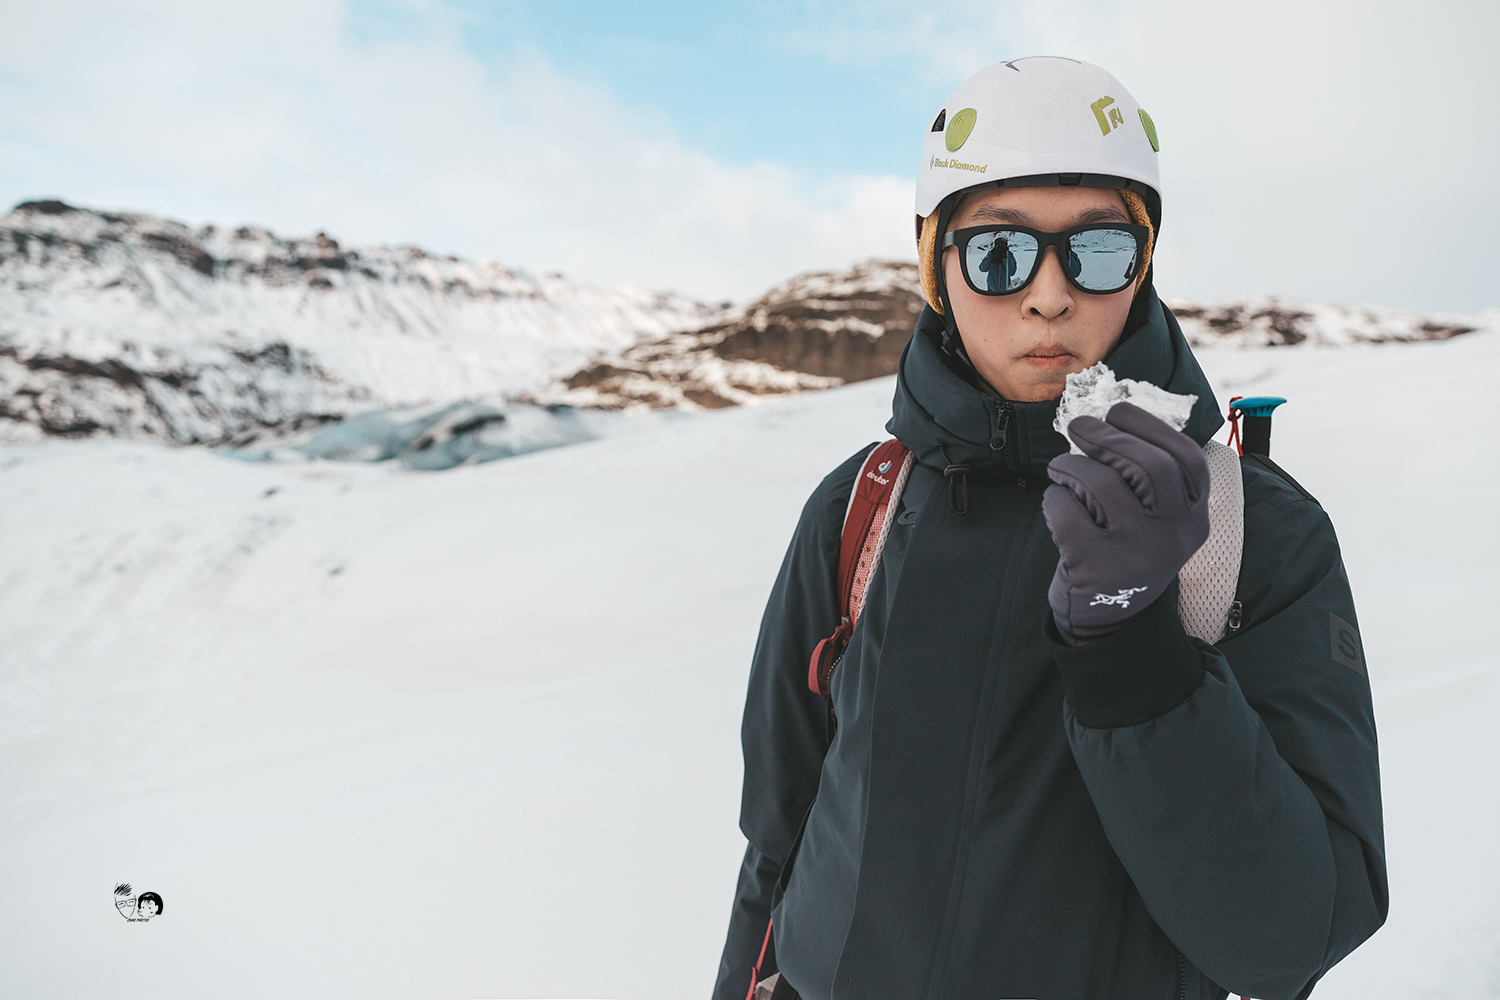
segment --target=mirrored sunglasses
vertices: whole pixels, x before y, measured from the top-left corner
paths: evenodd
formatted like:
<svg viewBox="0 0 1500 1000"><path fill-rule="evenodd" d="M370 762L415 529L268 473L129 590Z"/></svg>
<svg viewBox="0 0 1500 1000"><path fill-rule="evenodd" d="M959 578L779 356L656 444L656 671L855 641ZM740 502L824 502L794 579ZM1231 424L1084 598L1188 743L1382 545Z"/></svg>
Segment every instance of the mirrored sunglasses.
<svg viewBox="0 0 1500 1000"><path fill-rule="evenodd" d="M964 278L971 289L982 295L1008 295L1021 291L1033 280L1046 247L1056 246L1068 280L1081 291L1093 294L1111 294L1126 289L1135 279L1149 234L1148 227L1131 224L1113 223L1084 225L1054 234L1016 225L994 225L953 230L946 234L943 246L959 248Z"/></svg>

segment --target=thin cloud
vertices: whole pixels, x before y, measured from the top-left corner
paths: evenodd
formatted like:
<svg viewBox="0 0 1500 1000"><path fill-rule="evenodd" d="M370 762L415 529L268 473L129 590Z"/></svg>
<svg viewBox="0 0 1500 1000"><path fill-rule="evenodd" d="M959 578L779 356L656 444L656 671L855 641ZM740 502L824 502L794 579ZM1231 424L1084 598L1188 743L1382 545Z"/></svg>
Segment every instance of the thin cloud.
<svg viewBox="0 0 1500 1000"><path fill-rule="evenodd" d="M658 117L628 112L602 86L566 78L540 52L519 48L498 64L482 65L441 22L414 41L386 33L355 39L342 5L323 0L257 8L253 17L235 9L162 3L138 7L130 20L87 17L92 7L40 13L19 33L41 43L29 46L14 37L0 51L10 72L0 88L6 132L75 165L67 172L82 190L54 191L45 178L0 177L19 194L60 193L83 201L174 196L134 207L186 214L199 221L257 221L292 230L323 229L356 241L421 242L439 250L493 256L536 269L557 269L601 284L669 286L706 297L748 297L799 269L840 266L860 256L910 256L911 181L881 176L804 177L772 162L727 165L689 147Z"/></svg>
<svg viewBox="0 0 1500 1000"><path fill-rule="evenodd" d="M546 52L521 46L479 59L464 43L472 13L440 0L398 0L385 22L354 21L339 0L271 0L253 7L164 0L123 5L58 1L13 14L0 41L0 195L64 195L86 203L162 211L197 221L255 221L293 232L326 229L347 240L406 242L571 274L601 283L672 287L705 297L747 297L800 270L911 253L911 174L799 171L770 160L734 164L703 152L658 109L623 104L600 74L586 81L559 72ZM987 3L965 0L930 6L871 2L798 4L782 25L744 17L769 45L882 81L881 97L926 112L975 69L999 59L1050 51L1107 66L1151 112L1161 133L1165 226L1156 264L1162 289L1200 299L1264 293L1463 310L1493 306L1500 199L1489 175L1500 158L1500 132L1490 127L1500 74L1486 47L1500 32L1500 5L1438 0L1420 5L1272 0L1234 7L1176 0ZM919 137L892 135L893 148Z"/></svg>

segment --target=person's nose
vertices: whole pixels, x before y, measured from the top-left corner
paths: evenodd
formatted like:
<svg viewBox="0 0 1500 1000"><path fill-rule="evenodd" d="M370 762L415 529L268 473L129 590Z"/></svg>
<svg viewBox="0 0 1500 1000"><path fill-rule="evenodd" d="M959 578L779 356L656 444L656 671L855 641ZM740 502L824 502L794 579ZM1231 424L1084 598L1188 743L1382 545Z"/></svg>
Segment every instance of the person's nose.
<svg viewBox="0 0 1500 1000"><path fill-rule="evenodd" d="M1038 273L1025 291L1022 306L1023 314L1050 321L1061 318L1069 312L1074 304L1073 289L1064 272L1059 249L1054 246L1046 248L1038 265Z"/></svg>

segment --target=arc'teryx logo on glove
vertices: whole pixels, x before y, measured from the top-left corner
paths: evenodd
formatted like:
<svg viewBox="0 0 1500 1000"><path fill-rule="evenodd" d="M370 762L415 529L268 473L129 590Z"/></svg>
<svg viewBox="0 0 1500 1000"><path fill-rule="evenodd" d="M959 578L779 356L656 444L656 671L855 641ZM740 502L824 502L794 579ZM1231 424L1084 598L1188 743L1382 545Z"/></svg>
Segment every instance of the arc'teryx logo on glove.
<svg viewBox="0 0 1500 1000"><path fill-rule="evenodd" d="M1090 602L1090 606L1107 605L1114 605L1126 608L1130 607L1130 600L1135 594L1145 592L1147 587L1121 589L1116 595L1108 595L1101 593L1096 593L1094 599Z"/></svg>

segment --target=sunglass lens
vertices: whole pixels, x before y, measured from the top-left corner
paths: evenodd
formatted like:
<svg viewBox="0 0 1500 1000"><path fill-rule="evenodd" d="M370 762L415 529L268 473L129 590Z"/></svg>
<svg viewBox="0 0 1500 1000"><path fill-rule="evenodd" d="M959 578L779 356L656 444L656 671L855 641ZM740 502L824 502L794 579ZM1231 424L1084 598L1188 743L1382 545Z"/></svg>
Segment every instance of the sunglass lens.
<svg viewBox="0 0 1500 1000"><path fill-rule="evenodd" d="M971 238L965 250L965 264L970 281L976 289L998 294L1010 293L1020 288L1030 276L1037 257L1037 240L1029 234L1011 231L982 232Z"/></svg>
<svg viewBox="0 0 1500 1000"><path fill-rule="evenodd" d="M1068 266L1072 276L1081 287L1090 291L1105 292L1120 290L1127 286L1136 273L1138 250L1136 239L1130 232L1111 229L1093 229L1074 234L1068 239L1070 249Z"/></svg>

